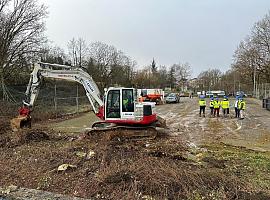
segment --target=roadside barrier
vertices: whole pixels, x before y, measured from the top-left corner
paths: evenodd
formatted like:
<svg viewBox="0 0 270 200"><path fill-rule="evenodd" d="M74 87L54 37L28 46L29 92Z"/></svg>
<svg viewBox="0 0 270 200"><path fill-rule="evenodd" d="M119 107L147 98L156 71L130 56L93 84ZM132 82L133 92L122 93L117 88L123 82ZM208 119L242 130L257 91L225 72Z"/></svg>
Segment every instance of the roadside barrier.
<svg viewBox="0 0 270 200"><path fill-rule="evenodd" d="M266 104L268 100L267 99L263 99L262 104L262 108L266 108Z"/></svg>
<svg viewBox="0 0 270 200"><path fill-rule="evenodd" d="M270 98L266 98L268 99L263 99L262 103L262 107L265 108L270 111Z"/></svg>

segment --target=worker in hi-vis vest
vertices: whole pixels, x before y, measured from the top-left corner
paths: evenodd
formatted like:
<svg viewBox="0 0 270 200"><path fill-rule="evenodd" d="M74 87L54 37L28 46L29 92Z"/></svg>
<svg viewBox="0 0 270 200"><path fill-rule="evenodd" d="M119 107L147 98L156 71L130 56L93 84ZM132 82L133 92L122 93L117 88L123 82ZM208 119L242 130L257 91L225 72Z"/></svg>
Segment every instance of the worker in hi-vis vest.
<svg viewBox="0 0 270 200"><path fill-rule="evenodd" d="M214 98L212 97L211 96L209 105L210 111L210 116L212 117L214 113L214 103L213 105Z"/></svg>
<svg viewBox="0 0 270 200"><path fill-rule="evenodd" d="M220 103L219 99L216 97L213 102L214 110L214 118L215 116L219 117Z"/></svg>
<svg viewBox="0 0 270 200"><path fill-rule="evenodd" d="M221 103L221 107L223 111L223 116L226 117L229 115L229 105L230 107L229 101L227 96L224 96L224 98Z"/></svg>
<svg viewBox="0 0 270 200"><path fill-rule="evenodd" d="M244 119L244 116L245 112L244 114L246 107L246 103L244 99L243 98L239 98L238 103L238 109L240 113L240 118L241 120Z"/></svg>
<svg viewBox="0 0 270 200"><path fill-rule="evenodd" d="M200 108L199 115L201 118L201 113L203 113L203 117L205 117L205 113L206 101L204 95L201 95L199 101L199 106Z"/></svg>

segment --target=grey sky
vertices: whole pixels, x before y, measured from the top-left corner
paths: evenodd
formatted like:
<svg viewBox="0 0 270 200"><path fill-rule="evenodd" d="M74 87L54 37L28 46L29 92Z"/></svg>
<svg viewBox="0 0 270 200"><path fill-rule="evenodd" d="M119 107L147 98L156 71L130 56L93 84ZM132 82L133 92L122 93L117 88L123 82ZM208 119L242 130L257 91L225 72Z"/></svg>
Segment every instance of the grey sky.
<svg viewBox="0 0 270 200"><path fill-rule="evenodd" d="M47 36L57 45L66 48L68 41L74 37L82 37L88 42L101 41L113 45L127 54L138 62L138 67L149 65L154 57L158 65L169 65L180 62L188 62L192 65L193 75L198 75L201 71L210 68L218 68L223 71L228 70L232 61L232 56L238 44L250 31L255 22L261 19L270 9L270 0L42 0L49 8L49 16L47 20Z"/></svg>

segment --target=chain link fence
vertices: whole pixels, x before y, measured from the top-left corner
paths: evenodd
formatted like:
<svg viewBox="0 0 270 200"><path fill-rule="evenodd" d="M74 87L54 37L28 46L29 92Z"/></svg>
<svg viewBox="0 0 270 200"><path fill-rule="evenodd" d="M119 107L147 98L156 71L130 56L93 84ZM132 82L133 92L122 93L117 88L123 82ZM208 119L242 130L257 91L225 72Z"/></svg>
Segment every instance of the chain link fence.
<svg viewBox="0 0 270 200"><path fill-rule="evenodd" d="M37 99L34 106L34 113L42 117L49 118L49 116L46 117L45 115L65 115L79 113L88 111L92 110L90 103L85 93L84 88L80 85L76 83L68 82L63 82L59 83L55 82L56 83L47 83L43 84L41 88ZM0 116L11 115L9 114L15 115L22 103L25 98L25 94L26 86L10 86L6 86L8 91L11 96L12 101L7 101L4 97L3 91L0 87L0 101L2 105L0 107Z"/></svg>

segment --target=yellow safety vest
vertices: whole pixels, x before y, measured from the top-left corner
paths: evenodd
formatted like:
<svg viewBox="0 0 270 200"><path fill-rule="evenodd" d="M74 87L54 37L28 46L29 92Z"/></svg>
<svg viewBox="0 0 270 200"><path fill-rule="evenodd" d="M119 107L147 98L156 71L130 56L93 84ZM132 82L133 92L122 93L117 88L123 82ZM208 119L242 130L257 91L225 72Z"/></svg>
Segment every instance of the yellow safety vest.
<svg viewBox="0 0 270 200"><path fill-rule="evenodd" d="M238 101L238 109L241 110L245 110L246 108L246 102L242 100L240 101Z"/></svg>
<svg viewBox="0 0 270 200"><path fill-rule="evenodd" d="M123 101L123 105L126 106L128 105L128 99L124 99Z"/></svg>
<svg viewBox="0 0 270 200"><path fill-rule="evenodd" d="M229 108L229 101L226 99L225 99L221 102L221 106L224 110L225 109Z"/></svg>
<svg viewBox="0 0 270 200"><path fill-rule="evenodd" d="M211 109L212 107L213 109L214 105L213 100L211 100L209 104Z"/></svg>
<svg viewBox="0 0 270 200"><path fill-rule="evenodd" d="M206 106L206 101L204 99L200 99L202 100L199 100L199 105L202 106Z"/></svg>
<svg viewBox="0 0 270 200"><path fill-rule="evenodd" d="M220 106L220 102L216 100L213 101L214 108L219 108Z"/></svg>

